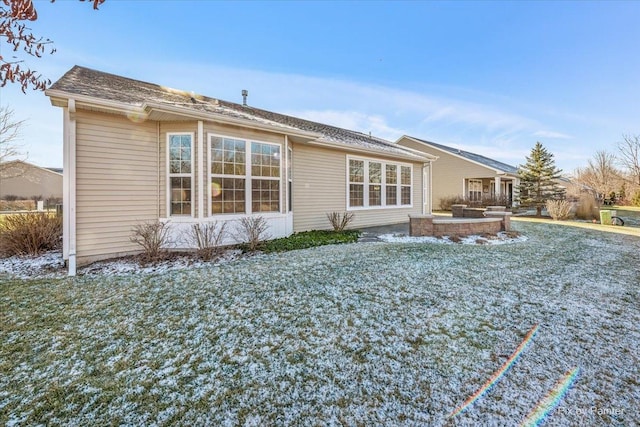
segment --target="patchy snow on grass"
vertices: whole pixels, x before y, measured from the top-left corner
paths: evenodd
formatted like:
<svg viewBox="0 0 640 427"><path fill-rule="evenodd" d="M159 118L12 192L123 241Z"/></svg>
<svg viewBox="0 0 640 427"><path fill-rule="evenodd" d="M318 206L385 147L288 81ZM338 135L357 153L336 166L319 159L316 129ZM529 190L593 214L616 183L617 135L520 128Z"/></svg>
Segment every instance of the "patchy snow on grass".
<svg viewBox="0 0 640 427"><path fill-rule="evenodd" d="M640 239L548 224L517 223L517 229L529 239L512 245L457 245L413 243L359 243L245 257L226 262L179 269L118 274L87 274L76 278L19 280L0 273L0 425L63 425L342 425L439 426L518 425L573 367L581 372L545 425L635 425L639 419L640 383L640 312ZM451 419L446 416L479 389L516 349L534 323L540 326L523 353L498 382L462 413Z"/></svg>
<svg viewBox="0 0 640 427"><path fill-rule="evenodd" d="M210 261L203 261L186 254L184 256L176 255L166 260L153 263L144 264L134 257L127 257L110 260L100 261L78 268L77 275L100 276L106 276L140 274L157 274L166 273L170 271L204 267L208 265L230 262L243 256L242 251L237 249L228 249L216 258ZM64 278L68 273L60 251L53 251L37 256L16 256L0 259L0 273L22 279Z"/></svg>
<svg viewBox="0 0 640 427"><path fill-rule="evenodd" d="M438 237L428 236L414 237L403 234L387 234L379 235L378 238L383 241L393 243L429 243L452 244L477 245L497 245L521 242L527 241L527 237L523 235L516 235L504 232L500 232L496 234L473 235L465 236L448 236Z"/></svg>
<svg viewBox="0 0 640 427"><path fill-rule="evenodd" d="M64 263L61 251L52 251L36 256L14 256L0 259L0 275L5 274L19 278L25 279L34 278L46 278L63 277L67 274L64 268Z"/></svg>

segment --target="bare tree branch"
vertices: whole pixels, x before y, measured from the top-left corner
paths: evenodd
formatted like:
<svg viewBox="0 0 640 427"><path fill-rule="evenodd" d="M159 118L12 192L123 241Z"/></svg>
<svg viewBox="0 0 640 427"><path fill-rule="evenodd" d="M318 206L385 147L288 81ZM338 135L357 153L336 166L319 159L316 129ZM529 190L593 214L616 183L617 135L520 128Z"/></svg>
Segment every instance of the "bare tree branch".
<svg viewBox="0 0 640 427"><path fill-rule="evenodd" d="M0 39L3 38L11 46L14 53L11 57L0 56L0 87L4 87L8 83L16 83L21 85L21 89L25 94L27 88L31 87L35 90L44 90L51 82L36 71L24 67L24 61L17 56L17 52L21 50L29 56L40 58L48 47L52 45L52 40L34 35L24 21L36 21L38 16L32 0L0 0ZM93 8L97 10L99 5L106 0L90 0L93 4ZM48 53L52 54L56 51L52 46Z"/></svg>
<svg viewBox="0 0 640 427"><path fill-rule="evenodd" d="M11 160L23 160L27 157L20 151L18 142L20 138L21 129L25 122L25 120L16 121L14 118L14 111L8 107L0 107L0 175L6 178L4 175L6 163Z"/></svg>
<svg viewBox="0 0 640 427"><path fill-rule="evenodd" d="M623 141L618 143L619 159L621 164L628 172L634 185L640 185L640 135L623 135Z"/></svg>
<svg viewBox="0 0 640 427"><path fill-rule="evenodd" d="M603 151L597 151L593 158L588 161L587 167L583 168L578 168L575 173L577 181L595 190L601 198L605 198L612 192L618 189L621 181L621 172L615 168L616 158L614 154Z"/></svg>

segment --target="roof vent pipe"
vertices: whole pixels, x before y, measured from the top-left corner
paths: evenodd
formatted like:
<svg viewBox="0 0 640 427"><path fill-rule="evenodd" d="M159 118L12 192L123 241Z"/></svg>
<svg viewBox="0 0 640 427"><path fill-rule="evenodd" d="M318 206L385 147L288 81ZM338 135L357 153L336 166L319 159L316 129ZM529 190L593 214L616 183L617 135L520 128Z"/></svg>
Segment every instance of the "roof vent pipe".
<svg viewBox="0 0 640 427"><path fill-rule="evenodd" d="M242 93L243 101L243 106L247 106L247 101L248 91L243 89L241 93Z"/></svg>

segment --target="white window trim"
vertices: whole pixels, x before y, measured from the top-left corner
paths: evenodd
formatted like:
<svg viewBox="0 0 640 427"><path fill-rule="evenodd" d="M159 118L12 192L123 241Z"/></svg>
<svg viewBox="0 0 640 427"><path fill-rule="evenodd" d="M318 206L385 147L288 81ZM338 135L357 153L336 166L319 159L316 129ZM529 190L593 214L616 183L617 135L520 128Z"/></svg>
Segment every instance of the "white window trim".
<svg viewBox="0 0 640 427"><path fill-rule="evenodd" d="M395 209L405 209L413 207L414 199L414 171L413 164L358 156L346 155L346 203L347 211L366 210ZM362 183L364 190L364 195L363 206L350 206L350 160L364 161L364 179ZM382 205L369 206L369 187L371 183L369 181L369 163L381 163L381 169L381 195ZM397 187L397 205L386 205L386 165L396 165L397 180L396 184L391 184ZM411 200L410 204L402 204L402 197L401 199L402 187L406 186L401 183L401 171L403 166L410 168L411 174L410 192L411 196Z"/></svg>
<svg viewBox="0 0 640 427"><path fill-rule="evenodd" d="M195 149L194 151L195 136L195 132L167 132L166 137L166 158L165 162L166 166L166 218L195 218L195 208L196 202L194 199L196 195L195 190ZM174 174L170 173L170 138L173 136L184 136L187 135L191 137L191 174ZM170 179L173 177L191 177L191 212L190 216L186 215L171 215L171 192Z"/></svg>
<svg viewBox="0 0 640 427"><path fill-rule="evenodd" d="M290 145L287 142L286 150L287 156L285 161L286 177L286 210L283 212L287 213L292 212L293 196L292 192L293 184L293 151Z"/></svg>
<svg viewBox="0 0 640 427"><path fill-rule="evenodd" d="M467 198L471 201L478 201L482 200L483 188L483 183L481 179L474 179L470 178L469 180L468 178L468 190ZM478 200L472 199L471 194L473 192L479 192L480 197ZM475 185L479 185L479 190L473 189Z"/></svg>
<svg viewBox="0 0 640 427"><path fill-rule="evenodd" d="M206 142L207 146L206 168L207 186L206 198L207 208L207 215L211 218L237 219L252 215L258 215L266 217L280 216L283 212L282 194L283 180L283 146L282 144L221 134L211 132L207 132ZM214 177L229 177L232 175L218 174L211 174L211 137L241 140L245 142L245 175L234 175L241 179L245 179L245 213L212 213L211 204L211 179ZM280 175L277 177L254 177L257 179L263 179L278 180L279 186L279 210L276 212L258 212L254 213L252 210L252 194L251 179L254 178L251 172L251 142L276 146L280 147Z"/></svg>

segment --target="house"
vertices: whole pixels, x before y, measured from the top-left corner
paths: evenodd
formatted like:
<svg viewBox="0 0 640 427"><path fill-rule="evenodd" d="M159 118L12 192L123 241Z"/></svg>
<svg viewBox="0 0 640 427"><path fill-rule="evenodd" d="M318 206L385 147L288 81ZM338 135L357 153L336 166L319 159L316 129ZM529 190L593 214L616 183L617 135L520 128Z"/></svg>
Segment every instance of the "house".
<svg viewBox="0 0 640 427"><path fill-rule="evenodd" d="M130 241L133 226L146 221L170 221L177 241L194 224L215 221L234 221L247 216L261 216L267 220L271 237L286 236L299 231L331 228L325 214L336 211L355 212L352 228L407 222L409 214L425 214L431 211L430 170L433 156L366 134L255 108L245 102L238 104L81 67L76 65L46 91L52 105L63 108L64 134L64 223L63 256L68 261L69 275L74 275L77 266L101 259L135 253L140 249ZM189 247L183 241L178 247Z"/></svg>
<svg viewBox="0 0 640 427"><path fill-rule="evenodd" d="M473 153L455 148L409 136L403 136L396 142L400 146L415 149L427 155L437 156L438 160L433 165L432 171L433 183L433 191L432 198L437 208L441 208L439 204L441 199L460 196L471 202L480 202L484 200L489 200L510 206L514 203L519 181L516 167Z"/></svg>
<svg viewBox="0 0 640 427"><path fill-rule="evenodd" d="M61 169L45 168L20 160L14 160L0 164L0 199L4 199L8 196L23 200L34 199L62 199L63 187L63 175Z"/></svg>

